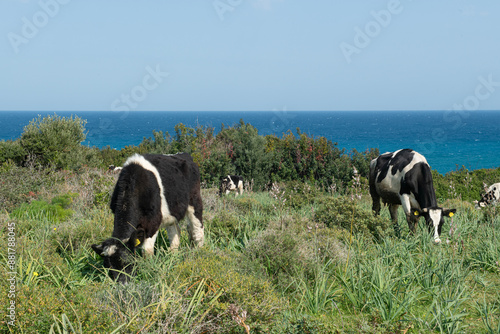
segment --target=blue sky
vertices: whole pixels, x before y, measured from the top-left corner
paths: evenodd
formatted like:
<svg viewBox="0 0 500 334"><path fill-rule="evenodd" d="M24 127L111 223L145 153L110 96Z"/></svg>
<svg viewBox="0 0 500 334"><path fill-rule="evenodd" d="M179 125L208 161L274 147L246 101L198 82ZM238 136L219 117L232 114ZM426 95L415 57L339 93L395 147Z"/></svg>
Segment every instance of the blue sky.
<svg viewBox="0 0 500 334"><path fill-rule="evenodd" d="M341 1L337 0L193 0L189 1L71 0L0 0L0 110L70 111L91 110L227 111L316 110L445 110L455 108L500 110L500 1L430 0Z"/></svg>

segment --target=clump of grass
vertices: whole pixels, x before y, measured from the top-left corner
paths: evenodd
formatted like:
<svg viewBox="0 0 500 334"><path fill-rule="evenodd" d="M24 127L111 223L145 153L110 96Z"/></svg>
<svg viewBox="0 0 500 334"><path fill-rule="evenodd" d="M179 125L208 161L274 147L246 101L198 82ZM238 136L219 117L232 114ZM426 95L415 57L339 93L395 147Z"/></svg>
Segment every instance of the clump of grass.
<svg viewBox="0 0 500 334"><path fill-rule="evenodd" d="M28 204L24 203L12 212L11 216L15 218L20 218L30 220L42 220L46 219L52 222L60 222L65 220L73 214L73 210L69 209L69 207L78 194L73 193L71 194L64 194L53 198L50 204L43 200L35 200Z"/></svg>
<svg viewBox="0 0 500 334"><path fill-rule="evenodd" d="M318 223L324 224L328 227L338 227L357 234L361 233L367 236L371 236L376 240L380 241L393 235L392 224L386 217L378 216L374 216L372 212L360 206L354 201L347 197L332 197L324 199L318 209L315 213L314 220Z"/></svg>

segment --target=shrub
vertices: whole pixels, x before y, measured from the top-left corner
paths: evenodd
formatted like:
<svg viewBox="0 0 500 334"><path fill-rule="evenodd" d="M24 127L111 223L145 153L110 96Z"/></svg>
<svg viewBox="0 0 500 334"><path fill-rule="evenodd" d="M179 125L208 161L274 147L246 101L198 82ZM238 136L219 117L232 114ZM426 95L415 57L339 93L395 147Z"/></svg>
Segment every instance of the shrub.
<svg viewBox="0 0 500 334"><path fill-rule="evenodd" d="M226 239L233 238L238 235L239 230L240 232L241 226L239 223L237 215L233 212L223 210L216 215L209 224L210 232L215 238L222 239Z"/></svg>
<svg viewBox="0 0 500 334"><path fill-rule="evenodd" d="M59 168L66 168L74 164L74 159L80 157L80 144L84 141L86 136L84 125L87 122L77 117L63 118L54 114L54 116L47 116L43 118L40 116L32 121L25 127L20 139L20 143L23 149L30 154L35 155L44 166L53 165Z"/></svg>
<svg viewBox="0 0 500 334"><path fill-rule="evenodd" d="M250 213L255 210L262 210L262 206L254 197L240 196L233 201L237 209L240 214L246 214Z"/></svg>
<svg viewBox="0 0 500 334"><path fill-rule="evenodd" d="M77 331L81 328L81 333L100 333L109 332L111 328L115 327L114 323L115 319L110 316L110 312L100 309L96 306L91 297L100 288L94 285L90 285L76 289L67 290L57 288L49 284L43 284L36 286L32 286L20 285L17 293L16 314L16 328L19 332L32 333L49 333L50 329L54 322L54 316L58 317L63 313L67 314L69 320ZM39 292L44 290L44 294Z"/></svg>
<svg viewBox="0 0 500 334"><path fill-rule="evenodd" d="M284 197L289 201L285 202L286 206L290 207L294 209L299 209L306 205L314 204L318 198L322 195L322 191L317 187L306 182L291 181L286 183Z"/></svg>
<svg viewBox="0 0 500 334"><path fill-rule="evenodd" d="M278 285L287 286L290 282L292 277L298 272L305 272L307 275L313 272L316 264L314 261L313 244L306 239L299 231L290 227L283 230L276 228L270 228L263 232L257 237L250 242L245 251L246 256L254 261L257 261L266 271L268 276L272 278L273 282Z"/></svg>
<svg viewBox="0 0 500 334"><path fill-rule="evenodd" d="M500 168L492 169L483 169L472 171L462 168L453 172L449 172L444 176L435 171L432 171L434 185L438 202L442 201L447 198L459 198L466 201L470 201L479 200L484 192L484 183L488 186L497 182L500 178Z"/></svg>
<svg viewBox="0 0 500 334"><path fill-rule="evenodd" d="M379 241L385 237L391 235L393 231L391 222L386 218L379 216L374 216L372 212L356 205L356 202L346 197L326 198L315 213L314 220L319 223L322 223L329 227L339 227L349 231L352 229L352 233L362 233L368 236L372 236Z"/></svg>
<svg viewBox="0 0 500 334"><path fill-rule="evenodd" d="M230 326L235 328L236 322L230 317L229 310L232 304L241 310L247 312L246 324L258 332L274 323L273 319L279 315L288 308L288 304L279 296L270 283L263 279L258 277L258 270L249 270L248 260L243 259L235 253L222 253L204 249L200 249L173 270L172 276L181 281L189 280L193 283L202 279L207 279L223 289L223 293L217 301L212 318L220 324L220 333L232 333ZM217 319L217 314L226 313L222 319ZM244 262L247 266L241 266Z"/></svg>
<svg viewBox="0 0 500 334"><path fill-rule="evenodd" d="M3 139L0 143L0 165L9 161L19 165L23 162L25 158L26 152L20 144L19 140L13 141L9 140L5 141Z"/></svg>
<svg viewBox="0 0 500 334"><path fill-rule="evenodd" d="M61 175L50 169L42 169L31 167L20 167L7 163L0 166L0 209L4 209L10 211L23 203L27 203L34 199L37 199L43 189L51 188L62 181Z"/></svg>

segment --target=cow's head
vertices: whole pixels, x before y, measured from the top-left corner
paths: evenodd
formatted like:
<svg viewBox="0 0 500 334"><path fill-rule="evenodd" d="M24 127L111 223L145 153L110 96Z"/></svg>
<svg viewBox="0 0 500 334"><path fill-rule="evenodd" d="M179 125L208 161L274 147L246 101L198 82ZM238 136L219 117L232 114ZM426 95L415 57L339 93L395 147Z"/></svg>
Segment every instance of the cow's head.
<svg viewBox="0 0 500 334"><path fill-rule="evenodd" d="M226 193L226 192L230 187L231 180L230 179L228 176L224 176L226 177L221 177L220 182L219 195L221 196Z"/></svg>
<svg viewBox="0 0 500 334"><path fill-rule="evenodd" d="M426 208L422 209L412 208L412 214L418 218L422 215L425 219L430 233L434 230L434 242L439 243L441 242L440 236L442 227L444 223L444 217L452 217L456 213L456 209L447 209L437 207L433 208Z"/></svg>
<svg viewBox="0 0 500 334"><path fill-rule="evenodd" d="M145 231L142 229L138 229L133 233L129 239L122 240L114 238L110 238L99 244L95 244L91 245L92 249L103 258L104 267L109 269L109 274L112 279L122 283L125 283L133 273L133 268L131 264L131 258L137 248L138 248L143 244L145 237Z"/></svg>

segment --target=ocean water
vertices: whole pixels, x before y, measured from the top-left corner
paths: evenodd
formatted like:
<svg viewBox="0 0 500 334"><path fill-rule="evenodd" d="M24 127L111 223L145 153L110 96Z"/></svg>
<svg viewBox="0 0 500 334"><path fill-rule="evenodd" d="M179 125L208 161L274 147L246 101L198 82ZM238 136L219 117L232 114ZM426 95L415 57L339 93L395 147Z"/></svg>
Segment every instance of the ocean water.
<svg viewBox="0 0 500 334"><path fill-rule="evenodd" d="M470 170L500 167L500 111L472 111L468 112L446 111L401 111L311 112L280 111L264 112L151 112L131 111L129 112L56 112L60 116L68 116L75 115L87 121L86 127L88 134L84 144L101 148L107 146L120 149L128 145L137 145L146 137L152 137L152 130L166 131L174 135L174 126L180 122L192 128L201 125L214 127L216 132L221 130L221 125L230 126L238 123L240 119L255 126L261 135L275 134L279 137L290 129L295 135L297 126L302 132L316 137L323 136L339 145L337 147L362 151L371 148L379 148L381 153L402 148L412 148L425 155L432 168L443 174L464 166ZM0 116L0 140L14 140L22 134L24 126L39 114L43 116L54 112L15 112L1 111Z"/></svg>

